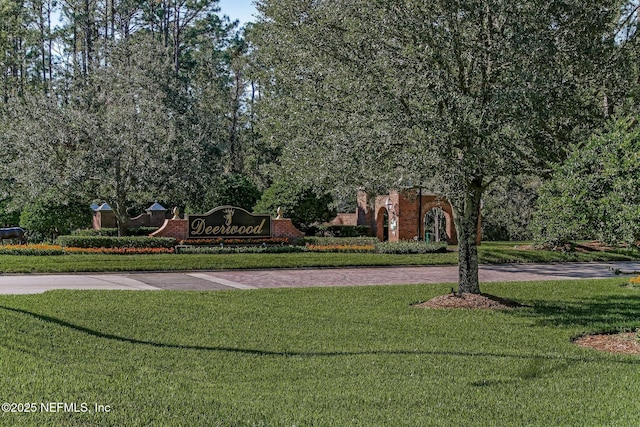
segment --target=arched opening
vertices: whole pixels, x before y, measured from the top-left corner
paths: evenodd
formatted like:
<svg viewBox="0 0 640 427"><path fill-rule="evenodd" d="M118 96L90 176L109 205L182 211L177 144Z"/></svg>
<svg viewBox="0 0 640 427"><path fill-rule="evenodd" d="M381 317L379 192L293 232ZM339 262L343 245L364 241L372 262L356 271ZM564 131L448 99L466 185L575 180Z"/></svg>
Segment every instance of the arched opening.
<svg viewBox="0 0 640 427"><path fill-rule="evenodd" d="M446 242L450 239L447 233L447 222L446 215L443 209L439 207L434 207L425 214L424 221L424 228L425 232L424 239L427 242Z"/></svg>
<svg viewBox="0 0 640 427"><path fill-rule="evenodd" d="M385 208L383 214L383 241L388 241L389 239L389 217L388 212Z"/></svg>
<svg viewBox="0 0 640 427"><path fill-rule="evenodd" d="M377 221L377 238L382 241L389 241L389 216L388 212L386 208L382 208L378 210Z"/></svg>

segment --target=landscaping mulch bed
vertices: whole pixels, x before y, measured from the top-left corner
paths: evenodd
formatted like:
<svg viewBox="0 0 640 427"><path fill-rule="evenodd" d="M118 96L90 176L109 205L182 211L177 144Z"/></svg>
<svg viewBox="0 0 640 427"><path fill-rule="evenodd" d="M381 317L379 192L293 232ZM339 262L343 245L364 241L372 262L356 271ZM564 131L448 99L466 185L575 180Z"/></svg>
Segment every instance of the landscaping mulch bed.
<svg viewBox="0 0 640 427"><path fill-rule="evenodd" d="M601 334L587 335L579 338L574 341L577 345L602 351L626 354L636 354L640 355L640 342L638 339L638 331L634 332L627 332L607 334Z"/></svg>
<svg viewBox="0 0 640 427"><path fill-rule="evenodd" d="M524 306L516 302L500 298L492 295L484 294L463 294L452 293L439 296L424 302L414 305L418 308L455 308L478 309L511 309Z"/></svg>

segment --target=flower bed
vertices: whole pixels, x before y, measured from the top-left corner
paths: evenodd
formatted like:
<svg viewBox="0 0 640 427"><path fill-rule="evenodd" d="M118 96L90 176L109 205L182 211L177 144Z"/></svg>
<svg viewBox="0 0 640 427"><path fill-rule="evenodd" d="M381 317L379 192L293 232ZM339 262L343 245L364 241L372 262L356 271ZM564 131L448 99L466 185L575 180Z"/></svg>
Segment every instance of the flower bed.
<svg viewBox="0 0 640 427"><path fill-rule="evenodd" d="M77 236L61 236L60 245L37 244L0 246L0 254L9 255L63 255L67 253L106 254L162 254L166 253L203 254L248 253L280 253L313 252L408 254L420 254L446 252L446 244L430 244L423 242L379 242L375 244L370 240L354 242L350 239L315 239L303 246L287 245L288 239L284 238L258 239L193 239L182 241L180 246L175 246L175 239L169 238L132 237L123 238L96 236L91 237ZM631 284L640 285L640 276L631 280Z"/></svg>
<svg viewBox="0 0 640 427"><path fill-rule="evenodd" d="M305 247L288 245L284 246L280 246L274 245L270 246L266 245L262 246L183 246L181 245L176 247L176 252L182 254L222 254L245 253L295 253L304 252L308 251Z"/></svg>
<svg viewBox="0 0 640 427"><path fill-rule="evenodd" d="M173 253L175 252L174 248L164 248L160 247L154 248L132 248L128 247L120 248L84 248L66 247L63 252L70 253L97 254L154 254Z"/></svg>
<svg viewBox="0 0 640 427"><path fill-rule="evenodd" d="M371 253L375 252L375 245L318 245L310 244L306 246L309 251L314 252L334 252L357 253Z"/></svg>
<svg viewBox="0 0 640 427"><path fill-rule="evenodd" d="M70 247L64 247L60 245L38 244L31 244L27 245L12 245L0 246L0 255L44 256L63 255L70 253L79 254L149 254L174 253L174 248L165 248L161 247L147 248L133 248L129 247L115 248L92 248Z"/></svg>
<svg viewBox="0 0 640 427"><path fill-rule="evenodd" d="M275 237L271 238L241 239L216 238L212 239L187 239L180 242L180 245L189 246L208 246L245 245L286 245L290 243L288 238L284 237Z"/></svg>

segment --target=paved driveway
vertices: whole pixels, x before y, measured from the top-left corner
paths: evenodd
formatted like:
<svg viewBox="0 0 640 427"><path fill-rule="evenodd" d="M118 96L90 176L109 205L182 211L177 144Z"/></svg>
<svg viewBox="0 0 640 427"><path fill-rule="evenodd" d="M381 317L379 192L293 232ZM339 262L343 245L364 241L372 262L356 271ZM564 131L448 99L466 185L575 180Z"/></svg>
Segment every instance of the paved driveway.
<svg viewBox="0 0 640 427"><path fill-rule="evenodd" d="M31 294L56 289L150 290L220 290L298 287L380 285L387 284L457 283L457 266L426 266L422 267L393 267L301 269L179 272L150 272L94 274L0 275L0 294ZM640 262L609 262L603 263L514 264L480 265L480 282L550 280L555 280L616 277L615 271L626 273L640 272Z"/></svg>

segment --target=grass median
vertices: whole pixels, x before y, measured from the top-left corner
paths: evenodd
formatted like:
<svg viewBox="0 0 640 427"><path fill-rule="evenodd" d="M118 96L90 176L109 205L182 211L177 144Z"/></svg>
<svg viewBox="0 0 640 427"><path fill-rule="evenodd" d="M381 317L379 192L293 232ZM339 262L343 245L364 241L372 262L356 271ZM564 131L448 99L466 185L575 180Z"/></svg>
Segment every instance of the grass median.
<svg viewBox="0 0 640 427"><path fill-rule="evenodd" d="M486 284L483 290L530 306L508 311L439 310L414 308L410 304L447 292L447 285L426 285L262 290L226 292L55 291L37 295L0 296L0 388L5 402L38 404L36 413L1 412L0 425L203 426L349 425L354 426L445 425L485 426L490 425L637 425L640 420L640 357L605 354L573 345L571 338L589 332L640 327L640 290L623 287L624 279L582 281ZM49 401L69 404L53 412L43 410ZM95 413L95 404L110 410Z"/></svg>
<svg viewBox="0 0 640 427"><path fill-rule="evenodd" d="M327 253L239 254L158 254L120 255L94 254L71 254L51 256L42 255L38 256L0 255L0 273L53 273L76 272L137 271L215 270L226 269L331 267L364 266L440 265L453 265L457 263L457 254L452 246L448 253L418 254L342 253ZM480 263L539 262L598 261L624 261L640 259L640 251L628 250L581 252L562 252L539 250L519 250L514 243L487 242L479 247Z"/></svg>

